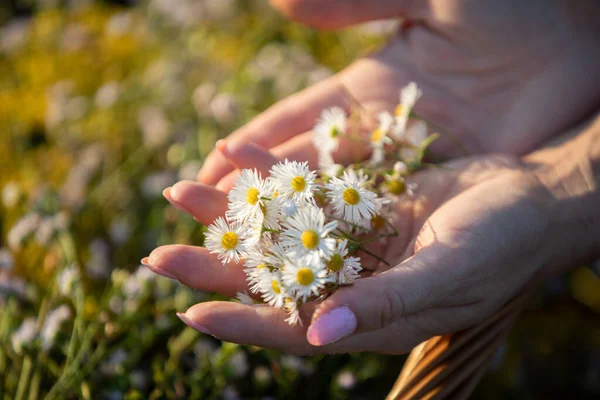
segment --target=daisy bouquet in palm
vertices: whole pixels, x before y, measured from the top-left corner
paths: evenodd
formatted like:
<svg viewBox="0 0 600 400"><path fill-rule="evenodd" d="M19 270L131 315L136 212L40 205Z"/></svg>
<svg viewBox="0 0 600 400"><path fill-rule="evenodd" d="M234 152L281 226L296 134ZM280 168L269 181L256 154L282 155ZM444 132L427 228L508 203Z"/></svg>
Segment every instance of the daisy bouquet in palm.
<svg viewBox="0 0 600 400"><path fill-rule="evenodd" d="M381 113L377 115L378 124L374 129L366 130L360 127L366 117L360 109L348 115L340 108L325 109L314 129L313 141L319 156L319 171L309 170L308 162L284 161L272 166L268 176L262 176L257 170L243 169L228 196L229 205L225 217L219 217L207 230L204 245L221 259L224 264L235 263L244 265L251 293L271 306L286 309L289 315L286 321L292 325L300 323L299 308L304 303L321 299L342 286L349 285L361 276L362 265L357 253L361 252L382 262L387 263L380 256L369 251L367 244L398 234L393 225L393 203L405 192L411 193L415 189L405 182L408 176L421 167L424 151L435 136L428 136L425 122L411 119L411 110L421 94L415 83L411 83L401 91L399 104L395 113ZM359 140L370 146L371 156L368 161L353 164L346 168L334 163L332 153L337 150L341 139ZM245 293L238 296L243 302L254 302L250 296Z"/></svg>

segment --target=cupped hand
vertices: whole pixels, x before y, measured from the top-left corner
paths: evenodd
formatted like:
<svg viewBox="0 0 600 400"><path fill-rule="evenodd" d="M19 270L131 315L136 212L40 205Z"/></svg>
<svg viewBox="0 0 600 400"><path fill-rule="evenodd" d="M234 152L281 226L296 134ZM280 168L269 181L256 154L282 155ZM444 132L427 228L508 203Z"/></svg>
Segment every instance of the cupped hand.
<svg viewBox="0 0 600 400"><path fill-rule="evenodd" d="M290 327L285 321L286 311L262 305L249 305L233 302L204 302L191 307L181 317L188 325L226 341L278 349L287 352L302 354L372 351L387 353L403 353L429 337L461 330L486 319L523 288L545 273L548 254L549 221L547 192L531 172L515 156L489 155L456 160L435 169L425 170L411 176L418 187L414 196L401 196L394 207L397 215L393 222L400 235L372 245L370 250L382 256L392 267L361 254L363 266L373 274L356 281L354 285L340 289L321 303L306 304L301 311L303 326ZM178 245L158 247L144 262L155 272L178 280L188 286L232 296L247 289L242 265L230 264L224 266L204 248ZM183 180L164 192L171 204L190 213L201 223L208 224L227 210L227 194L212 186ZM257 168L265 174L278 159L262 148L249 143L235 142L223 156L238 168Z"/></svg>
<svg viewBox="0 0 600 400"><path fill-rule="evenodd" d="M272 4L288 16L319 28L337 28L377 18L404 17L407 21L396 37L381 51L360 59L335 76L278 103L227 138L228 142L242 139L271 150L276 157L294 160L309 160L314 168L315 157L310 130L325 107L339 106L349 110L354 99L369 111L392 110L398 101L398 90L412 80L422 88L424 95L415 108L416 113L440 128L443 134L432 149L446 156L500 152L518 155L523 154L585 117L600 98L600 80L589 79L600 67L596 29L600 6L592 2L578 2L576 6L569 0L501 1L435 0L431 1L387 0L271 0ZM233 166L217 151L212 151L198 176L198 181L227 190L233 181ZM365 150L350 151L342 145L335 158L343 164L348 156Z"/></svg>

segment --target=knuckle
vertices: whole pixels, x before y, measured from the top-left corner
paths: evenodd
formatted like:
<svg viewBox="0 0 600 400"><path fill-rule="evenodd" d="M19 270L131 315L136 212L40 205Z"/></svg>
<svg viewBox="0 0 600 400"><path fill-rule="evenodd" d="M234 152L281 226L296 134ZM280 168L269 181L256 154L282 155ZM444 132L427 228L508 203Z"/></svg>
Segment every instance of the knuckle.
<svg viewBox="0 0 600 400"><path fill-rule="evenodd" d="M381 292L381 298L379 316L379 329L381 329L391 325L405 314L405 301L403 296L398 290L392 289Z"/></svg>

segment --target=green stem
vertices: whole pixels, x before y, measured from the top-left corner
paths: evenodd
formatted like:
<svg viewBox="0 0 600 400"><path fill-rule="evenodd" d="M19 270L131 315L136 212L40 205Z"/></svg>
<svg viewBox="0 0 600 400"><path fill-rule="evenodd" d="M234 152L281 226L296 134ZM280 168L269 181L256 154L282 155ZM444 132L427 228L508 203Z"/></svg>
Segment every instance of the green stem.
<svg viewBox="0 0 600 400"><path fill-rule="evenodd" d="M28 354L24 359L22 366L21 371L19 378L17 390L15 400L22 400L24 397L28 386L29 380L30 374L31 376L32 362L31 358Z"/></svg>

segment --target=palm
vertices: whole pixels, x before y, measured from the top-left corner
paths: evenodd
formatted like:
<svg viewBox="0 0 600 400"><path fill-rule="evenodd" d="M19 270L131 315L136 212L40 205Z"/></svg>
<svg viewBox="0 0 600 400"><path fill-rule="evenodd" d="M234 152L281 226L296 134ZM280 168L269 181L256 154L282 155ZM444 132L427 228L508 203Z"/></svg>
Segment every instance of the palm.
<svg viewBox="0 0 600 400"><path fill-rule="evenodd" d="M486 238L503 237L507 228L502 221L507 217L498 211L520 199L521 190L511 191L506 188L525 186L522 169L513 157L489 156L455 161L439 168L420 172L413 176L418 188L415 198L400 199L396 204L397 218L394 223L400 234L385 243L374 244L370 250L383 256L394 268L378 263L363 254L365 267L374 271L373 276L358 280L355 285L359 289L368 288L375 298L382 294L376 290L388 273L396 273L401 263L416 252L425 254L434 259L452 260L455 264L450 271L447 263L432 263L415 272L422 282L420 290L446 290L448 296L442 310L434 309L427 313L419 313L403 318L402 324L410 324L412 334L390 347L388 340L399 335L394 329L381 329L376 335L377 340L361 341L361 334L342 345L326 346L317 350L327 352L354 349L387 352L405 351L427 337L464 328L486 317L532 278L534 267L523 268L523 261L508 266L513 270L490 269L490 264L515 262L485 248L496 249L485 242ZM193 314L218 337L227 341L271 347L291 352L308 353L318 351L306 342L306 327L316 304L307 305L304 310L305 327L290 327L285 324L283 311L269 308L257 308L229 302L200 303L191 309ZM181 282L190 286L231 296L246 289L245 275L237 265L221 266L219 261L202 248L186 246L164 246L154 251L150 257L151 265L170 272ZM197 220L207 224L223 212L226 205L226 194L212 187L190 182L180 182L167 192L168 198L194 215ZM462 268L461 257L479 257L482 269ZM384 312L380 321L393 327L399 322L386 321L392 317ZM540 224L531 224L523 230L519 241ZM490 290L499 282L508 282L503 290ZM353 286L338 291L351 293ZM488 193L497 193L493 198ZM496 294L483 296L487 292Z"/></svg>

